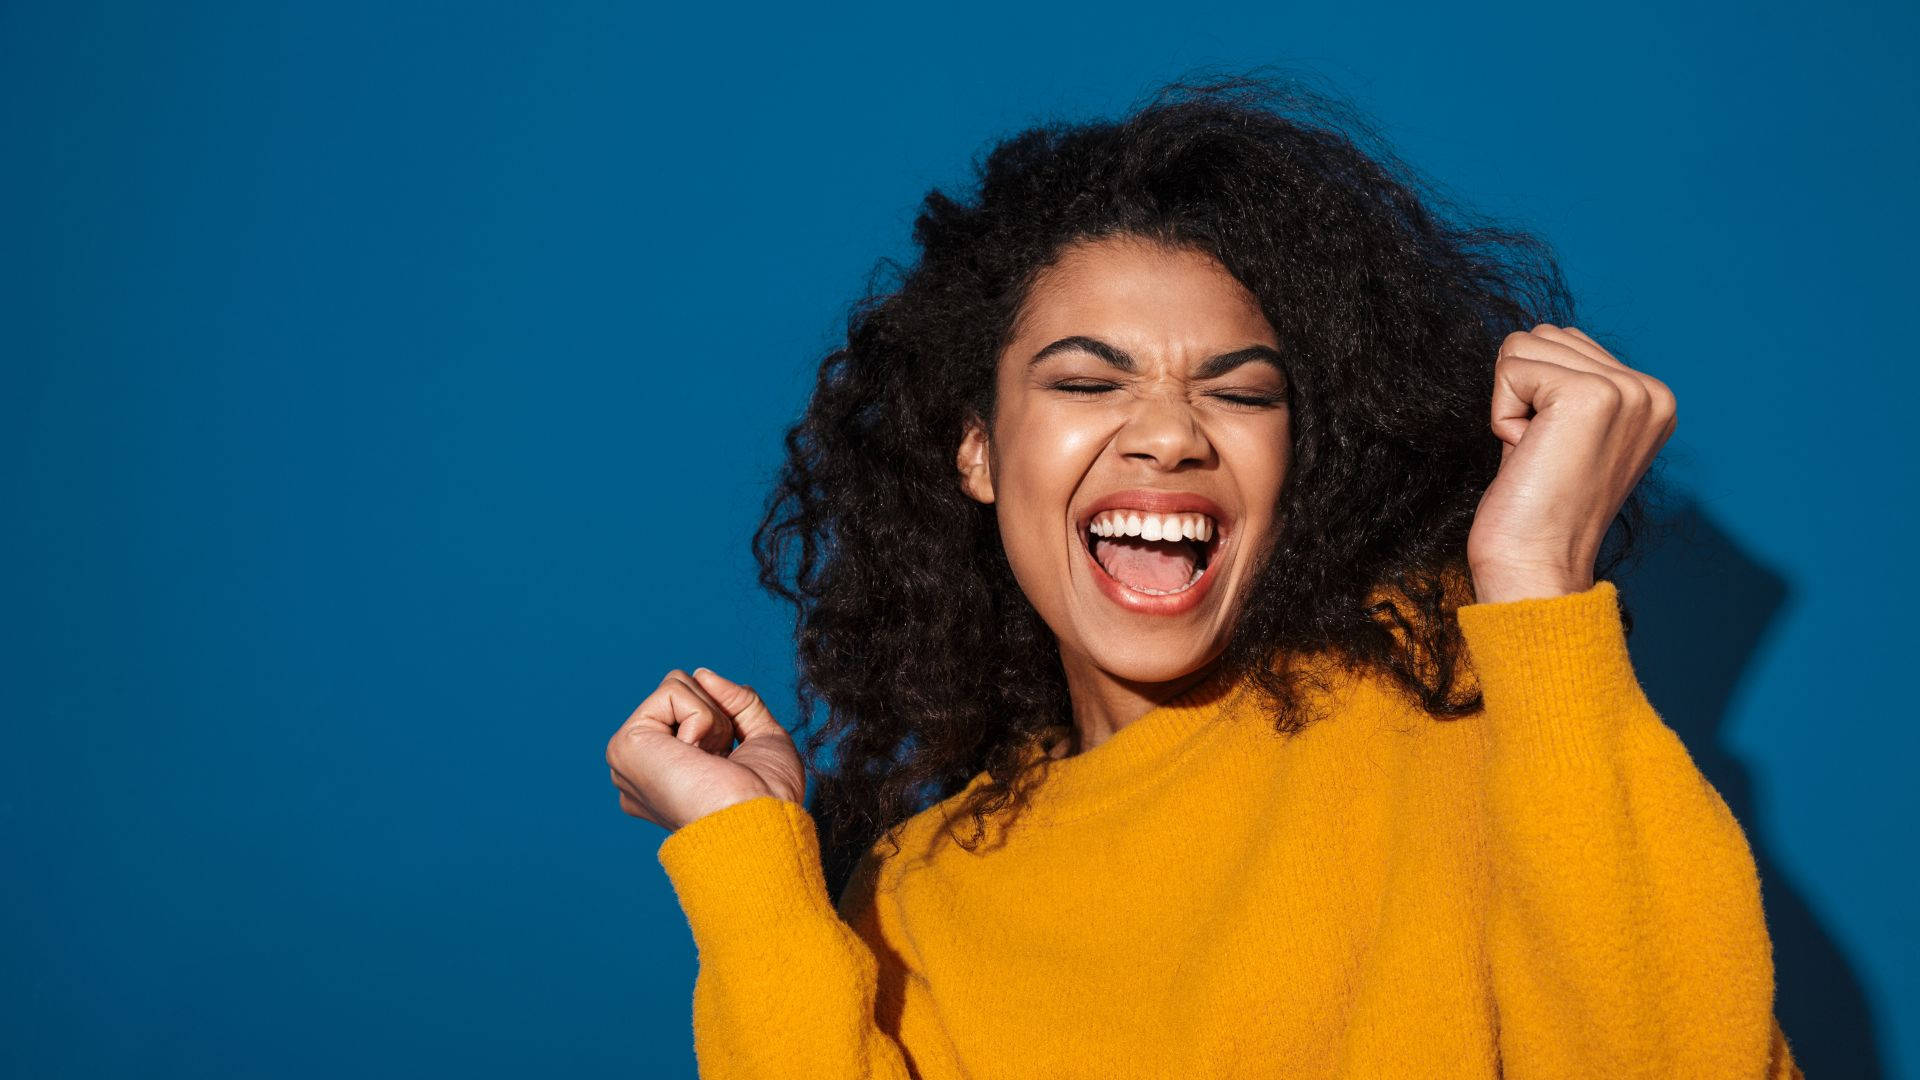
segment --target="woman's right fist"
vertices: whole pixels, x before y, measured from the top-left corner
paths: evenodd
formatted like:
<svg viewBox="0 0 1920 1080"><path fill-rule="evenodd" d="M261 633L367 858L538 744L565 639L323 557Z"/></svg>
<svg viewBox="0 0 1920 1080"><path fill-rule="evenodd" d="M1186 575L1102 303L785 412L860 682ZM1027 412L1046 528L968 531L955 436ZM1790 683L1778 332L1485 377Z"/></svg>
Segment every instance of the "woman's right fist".
<svg viewBox="0 0 1920 1080"><path fill-rule="evenodd" d="M675 830L706 814L755 797L771 795L804 804L805 768L793 741L751 687L734 683L705 668L697 668L691 677L678 669L669 672L656 690L639 705L608 743L607 759L622 811Z"/></svg>

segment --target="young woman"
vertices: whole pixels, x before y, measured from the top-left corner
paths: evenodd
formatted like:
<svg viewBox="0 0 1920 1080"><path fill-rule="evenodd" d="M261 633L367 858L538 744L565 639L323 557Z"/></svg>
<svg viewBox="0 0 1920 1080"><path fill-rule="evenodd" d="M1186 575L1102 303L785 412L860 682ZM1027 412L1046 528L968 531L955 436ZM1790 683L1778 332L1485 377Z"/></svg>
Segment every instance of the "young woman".
<svg viewBox="0 0 1920 1080"><path fill-rule="evenodd" d="M755 691L704 668L670 672L611 739L607 756L623 810L671 829L659 852L700 950L692 1028L703 1077L1797 1077L1772 1009L1773 972L1755 865L1741 828L1640 689L1625 644L1631 623L1607 574L1632 548L1650 465L1675 426L1674 394L1570 324L1572 302L1544 245L1523 233L1470 224L1387 151L1361 148L1368 129L1333 97L1249 77L1170 87L1123 121L1023 131L994 148L966 202L932 191L915 225L919 262L855 309L846 344L827 358L755 545L764 584L798 605L802 713L828 706L805 756L836 746L807 810L804 757Z"/></svg>

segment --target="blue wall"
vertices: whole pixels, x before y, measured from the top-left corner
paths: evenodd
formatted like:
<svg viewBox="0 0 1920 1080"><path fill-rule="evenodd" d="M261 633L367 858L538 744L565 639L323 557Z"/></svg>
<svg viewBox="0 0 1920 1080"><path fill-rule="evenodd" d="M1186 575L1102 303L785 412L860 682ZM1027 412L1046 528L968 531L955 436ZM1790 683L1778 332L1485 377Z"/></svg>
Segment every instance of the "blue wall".
<svg viewBox="0 0 1920 1080"><path fill-rule="evenodd" d="M1751 832L1779 947L1781 1017L1811 1076L1920 1076L1920 968L1910 873L1915 708L1897 672L1920 642L1899 586L1914 519L1915 20L1913 5L1506 5L1467 15L1429 5L1098 5L1054 14L970 4L963 25L934 26L903 4L828 23L815 7L659 15L638 4L105 6L69 2L0 5L0 408L6 749L0 755L0 1074L26 1076L689 1076L693 943L654 855L663 832L619 813L602 758L606 738L670 667L713 666L792 704L788 614L754 589L746 547L780 438L876 257L904 257L914 204L996 135L1041 117L1109 114L1194 65L1293 64L1344 88L1412 161L1460 195L1554 242L1582 304L1580 325L1677 390L1682 422L1666 453L1687 534L1622 587L1641 615L1635 654L1651 693Z"/></svg>

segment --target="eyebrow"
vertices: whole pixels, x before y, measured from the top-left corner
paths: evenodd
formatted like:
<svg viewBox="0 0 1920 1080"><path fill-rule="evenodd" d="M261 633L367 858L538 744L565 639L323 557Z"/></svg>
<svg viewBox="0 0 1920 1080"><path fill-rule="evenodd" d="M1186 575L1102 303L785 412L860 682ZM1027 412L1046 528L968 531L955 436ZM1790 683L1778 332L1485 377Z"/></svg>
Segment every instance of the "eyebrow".
<svg viewBox="0 0 1920 1080"><path fill-rule="evenodd" d="M1073 335L1058 340L1039 350L1028 363L1029 370L1055 354L1078 350L1091 353L1113 367L1128 373L1135 373L1140 369L1137 361L1125 351L1098 339L1081 335ZM1275 349L1262 345L1254 345L1214 356L1202 362L1193 374L1195 379L1210 379L1224 374L1250 362L1266 362L1284 377L1285 369L1283 358Z"/></svg>

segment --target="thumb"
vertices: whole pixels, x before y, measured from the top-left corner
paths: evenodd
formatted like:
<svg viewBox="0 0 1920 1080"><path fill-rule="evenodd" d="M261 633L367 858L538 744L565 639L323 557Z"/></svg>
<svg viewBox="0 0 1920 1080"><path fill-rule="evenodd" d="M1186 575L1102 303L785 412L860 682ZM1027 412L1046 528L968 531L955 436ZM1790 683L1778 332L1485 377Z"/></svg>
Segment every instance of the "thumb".
<svg viewBox="0 0 1920 1080"><path fill-rule="evenodd" d="M761 698L750 686L734 683L710 669L702 667L694 669L693 676L700 684L731 717L743 742L758 735L777 734L790 737L784 728L774 717Z"/></svg>
<svg viewBox="0 0 1920 1080"><path fill-rule="evenodd" d="M1567 373L1565 368L1547 361L1512 355L1503 355L1496 364L1495 383L1490 405L1490 429L1507 446L1517 446L1529 428L1531 421L1556 393L1557 377Z"/></svg>

